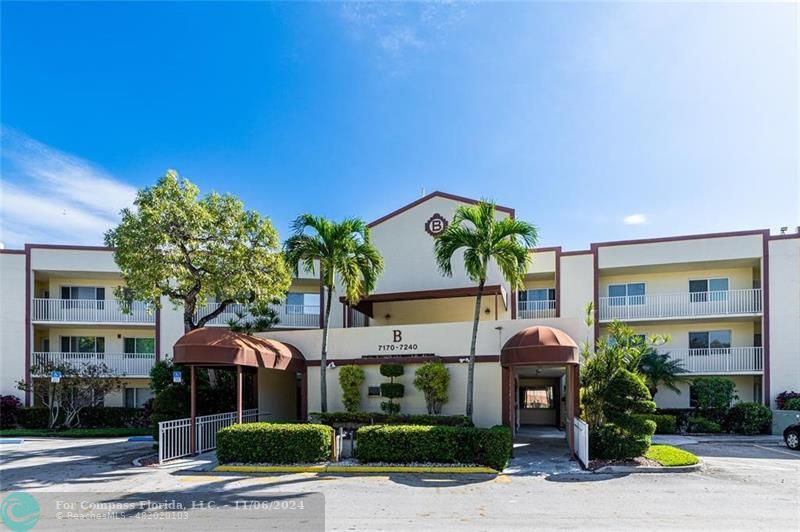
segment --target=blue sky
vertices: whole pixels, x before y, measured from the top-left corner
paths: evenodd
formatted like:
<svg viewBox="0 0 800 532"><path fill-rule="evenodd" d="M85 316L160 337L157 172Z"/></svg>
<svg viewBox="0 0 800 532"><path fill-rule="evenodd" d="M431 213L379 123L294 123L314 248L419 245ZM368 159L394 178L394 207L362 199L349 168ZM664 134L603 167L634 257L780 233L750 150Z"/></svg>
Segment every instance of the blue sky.
<svg viewBox="0 0 800 532"><path fill-rule="evenodd" d="M0 118L2 125L1 241L10 249L26 242L97 244L138 188L152 183L172 167L207 191L234 192L250 207L270 216L284 237L291 219L303 211L337 218L356 214L370 221L419 197L422 188L497 200L540 227L541 244L577 249L596 241L800 224L800 131L798 4L582 3L221 3L19 3L3 1Z"/></svg>

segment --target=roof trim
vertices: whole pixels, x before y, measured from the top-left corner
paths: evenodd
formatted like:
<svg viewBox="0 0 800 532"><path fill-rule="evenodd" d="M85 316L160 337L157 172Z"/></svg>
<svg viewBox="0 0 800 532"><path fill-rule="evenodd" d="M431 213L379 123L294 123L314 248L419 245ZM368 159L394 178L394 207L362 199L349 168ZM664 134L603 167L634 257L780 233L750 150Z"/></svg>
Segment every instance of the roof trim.
<svg viewBox="0 0 800 532"><path fill-rule="evenodd" d="M35 243L31 244L25 244L26 249L44 249L67 250L92 251L114 251L114 248L105 246L72 245L60 244L38 244Z"/></svg>
<svg viewBox="0 0 800 532"><path fill-rule="evenodd" d="M387 220L397 216L435 197L438 197L469 204L476 204L480 201L474 199L438 191L435 191L381 217L369 223L367 226L371 228L382 223ZM508 213L513 219L515 216L515 209L500 205L496 205L496 210Z"/></svg>
<svg viewBox="0 0 800 532"><path fill-rule="evenodd" d="M728 232L709 233L664 237L614 241L595 243L590 244L592 248L629 245L647 244L701 239L724 238L744 236L752 236L761 235L769 238L769 229L759 229L755 230L748 230Z"/></svg>

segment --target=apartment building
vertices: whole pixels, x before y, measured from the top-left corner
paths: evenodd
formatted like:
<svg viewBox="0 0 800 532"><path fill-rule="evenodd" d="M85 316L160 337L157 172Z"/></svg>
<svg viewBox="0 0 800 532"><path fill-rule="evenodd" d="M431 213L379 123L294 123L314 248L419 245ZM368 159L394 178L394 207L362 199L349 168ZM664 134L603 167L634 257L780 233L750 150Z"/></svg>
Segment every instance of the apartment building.
<svg viewBox="0 0 800 532"><path fill-rule="evenodd" d="M628 322L639 334L667 334L670 340L659 348L681 362L688 372L677 393L660 388L654 400L662 407L685 408L692 404L691 377L716 374L734 380L740 400L771 403L780 391L800 388L800 234L772 235L766 229L728 233L597 243L584 250L564 250L560 247L537 248L522 290L513 290L494 267L490 272L482 304L476 363L475 420L480 426L498 423L568 426L577 400L578 345L604 335L613 319ZM381 409L379 363L390 361L406 365L403 412L425 413L424 397L412 385L414 369L427 360L442 360L451 371L450 399L443 413L462 413L475 287L458 265L452 277L441 277L433 258L433 244L458 205L474 201L436 191L371 223L373 239L385 259L385 270L374 292L351 308L335 293L329 348L328 389L330 410L342 409L336 369L347 364L362 364L367 375L361 408L372 411ZM146 374L156 359L169 355L184 331L179 311L166 302L160 312L149 313L142 304L123 315L112 295L122 282L109 249L30 245L23 250L1 253L3 304L1 323L2 393L14 393L12 382L30 376L29 369L40 357L100 358L125 374L125 392L105 403L139 405L148 395ZM279 307L279 327L258 335L289 346L303 360L304 371L290 372L259 366L259 409L289 418L319 408L321 308L328 297L313 274L294 280L286 302ZM588 302L594 303L594 324L587 328L584 311ZM212 322L211 327L224 327L236 308ZM498 206L497 217L516 216L513 208Z"/></svg>

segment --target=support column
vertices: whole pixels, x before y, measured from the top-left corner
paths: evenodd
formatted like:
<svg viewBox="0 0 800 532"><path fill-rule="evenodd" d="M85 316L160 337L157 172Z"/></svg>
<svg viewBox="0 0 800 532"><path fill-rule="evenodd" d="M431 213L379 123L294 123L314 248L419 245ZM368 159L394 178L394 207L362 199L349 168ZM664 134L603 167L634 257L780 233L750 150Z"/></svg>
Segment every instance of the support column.
<svg viewBox="0 0 800 532"><path fill-rule="evenodd" d="M194 365L190 365L190 452L192 455L196 454L196 445L197 441L196 434L196 377L196 369Z"/></svg>
<svg viewBox="0 0 800 532"><path fill-rule="evenodd" d="M566 369L567 381L567 427L568 441L571 457L575 459L574 442L574 419L577 413L576 406L577 404L578 384L577 380L578 376L578 365L574 364L569 364Z"/></svg>
<svg viewBox="0 0 800 532"><path fill-rule="evenodd" d="M237 409L237 423L242 425L243 421L243 373L241 365L236 365L236 369L237 373L236 378Z"/></svg>

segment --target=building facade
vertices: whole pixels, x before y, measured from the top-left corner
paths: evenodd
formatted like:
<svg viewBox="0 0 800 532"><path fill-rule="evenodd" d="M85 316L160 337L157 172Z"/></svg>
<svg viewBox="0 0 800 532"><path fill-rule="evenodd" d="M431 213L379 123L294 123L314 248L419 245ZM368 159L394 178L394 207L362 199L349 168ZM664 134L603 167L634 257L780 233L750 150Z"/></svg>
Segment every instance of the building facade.
<svg viewBox="0 0 800 532"><path fill-rule="evenodd" d="M555 360L514 364L504 354L507 347L538 327L561 331L579 345L606 334L612 320L627 321L639 334L667 334L670 340L658 349L681 361L688 372L679 393L660 388L654 399L663 408L688 408L691 402L691 377L706 375L724 376L735 382L739 400L773 403L777 393L800 388L800 234L770 235L768 229L727 233L599 243L577 252L555 247L536 249L522 290L514 290L492 267L482 302L475 379L475 422L481 426L499 423L565 425L575 392L570 390L572 366ZM463 413L471 325L476 291L456 259L452 278L440 275L433 257L434 242L459 205L474 201L436 191L371 223L372 236L386 263L375 291L352 308L336 294L330 326L328 389L329 410L342 410L337 368L347 364L361 364L367 371L361 406L366 411L380 411L380 362L404 363L405 397L400 401L403 413L425 413L424 397L412 384L415 369L428 359L445 361L451 374L450 398L442 413ZM183 334L182 311L165 301L160 311L150 314L142 304L135 304L130 314L122 313L113 295L122 282L110 249L30 244L23 250L4 250L0 255L2 307L0 318L1 393L22 395L13 383L37 377L30 372L39 360L101 360L124 376L125 390L106 399L106 405L138 406L150 396L147 373L158 358L171 356L172 346ZM296 418L302 395L310 412L318 411L322 314L326 297L316 271L294 279L286 302L278 306L280 322L276 329L259 335L290 344L304 355L307 368L303 375L259 368L259 408L277 418ZM211 326L224 327L237 308L216 318ZM497 217L515 216L514 209L498 206ZM586 304L594 303L593 323L586 325Z"/></svg>

